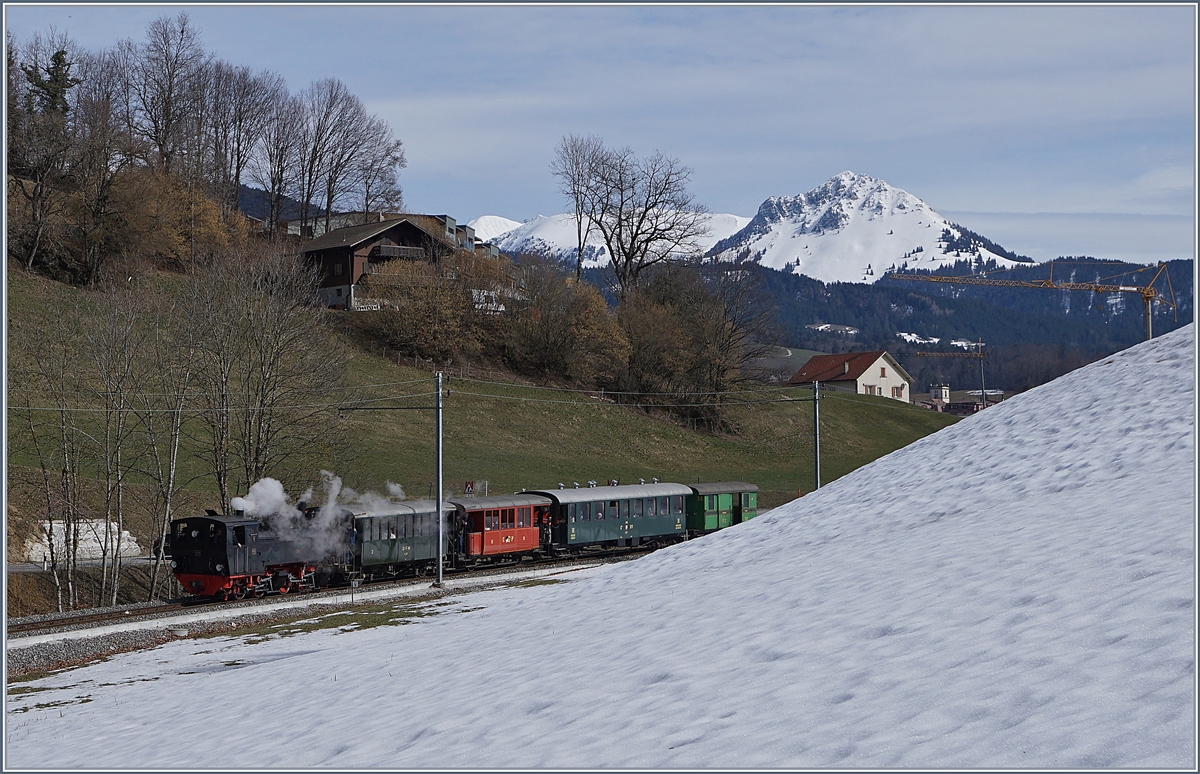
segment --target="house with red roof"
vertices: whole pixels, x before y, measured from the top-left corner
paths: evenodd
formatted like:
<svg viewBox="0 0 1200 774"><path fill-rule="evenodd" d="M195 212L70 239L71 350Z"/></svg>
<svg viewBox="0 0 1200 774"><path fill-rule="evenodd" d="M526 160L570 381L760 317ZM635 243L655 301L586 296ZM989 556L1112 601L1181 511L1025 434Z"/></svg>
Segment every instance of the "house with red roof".
<svg viewBox="0 0 1200 774"><path fill-rule="evenodd" d="M872 352L844 353L814 356L789 380L789 384L797 385L819 383L859 394L882 396L911 403L912 378L886 350Z"/></svg>

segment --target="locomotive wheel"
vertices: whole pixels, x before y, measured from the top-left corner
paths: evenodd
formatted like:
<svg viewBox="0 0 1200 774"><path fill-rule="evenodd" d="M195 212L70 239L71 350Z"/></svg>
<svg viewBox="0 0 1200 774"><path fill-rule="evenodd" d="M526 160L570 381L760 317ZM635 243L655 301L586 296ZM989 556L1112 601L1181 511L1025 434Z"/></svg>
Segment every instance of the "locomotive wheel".
<svg viewBox="0 0 1200 774"><path fill-rule="evenodd" d="M243 586L239 586L234 595L237 600L245 600L249 593L249 590Z"/></svg>
<svg viewBox="0 0 1200 774"><path fill-rule="evenodd" d="M284 584L277 589L280 594L286 594L290 588L290 584Z"/></svg>
<svg viewBox="0 0 1200 774"><path fill-rule="evenodd" d="M266 593L264 589L259 586L255 586L252 590L252 594L254 598L259 599L263 598Z"/></svg>

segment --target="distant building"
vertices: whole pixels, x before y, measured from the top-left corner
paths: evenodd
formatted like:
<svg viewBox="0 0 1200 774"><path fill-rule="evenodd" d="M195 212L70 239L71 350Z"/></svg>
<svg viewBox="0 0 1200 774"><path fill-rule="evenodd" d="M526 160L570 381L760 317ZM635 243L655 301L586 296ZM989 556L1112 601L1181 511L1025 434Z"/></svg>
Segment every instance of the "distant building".
<svg viewBox="0 0 1200 774"><path fill-rule="evenodd" d="M951 391L947 384L931 385L929 398L917 402L922 407L941 412L959 415L967 415L975 413L985 407L982 401L982 392L978 390L965 390ZM986 390L988 407L1005 399L1006 395L1003 390Z"/></svg>
<svg viewBox="0 0 1200 774"><path fill-rule="evenodd" d="M303 255L321 267L322 278L318 293L323 303L331 308L367 310L380 308L380 301L361 298L360 282L365 278L385 268L389 263L396 260L435 261L460 249L498 258L499 252L492 244L476 239L472 227L457 224L453 217L414 214L368 213L373 218L363 224L364 213L344 213L336 217L357 221L356 225L344 225L321 234L302 246ZM488 299L483 303L495 305L495 299Z"/></svg>
<svg viewBox="0 0 1200 774"><path fill-rule="evenodd" d="M806 324L806 328L816 331L841 335L853 336L859 333L859 329L849 326L824 323Z"/></svg>
<svg viewBox="0 0 1200 774"><path fill-rule="evenodd" d="M814 381L861 394L887 397L905 402L911 402L911 387L913 380L892 356L884 350L875 352L847 353L814 356L789 380L789 384L810 384Z"/></svg>

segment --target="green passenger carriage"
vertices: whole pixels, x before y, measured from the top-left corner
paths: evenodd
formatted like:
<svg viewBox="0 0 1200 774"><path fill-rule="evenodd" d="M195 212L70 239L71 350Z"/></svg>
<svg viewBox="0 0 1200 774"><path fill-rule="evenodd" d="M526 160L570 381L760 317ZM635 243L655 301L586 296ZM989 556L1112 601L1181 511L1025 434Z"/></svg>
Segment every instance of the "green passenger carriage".
<svg viewBox="0 0 1200 774"><path fill-rule="evenodd" d="M525 494L539 494L551 499L551 544L574 549L589 546L636 546L648 543L674 542L685 537L685 499L692 491L685 485L668 483L654 483L637 485L595 486L568 489L530 490Z"/></svg>
<svg viewBox="0 0 1200 774"><path fill-rule="evenodd" d="M404 504L391 504L387 513L355 516L354 524L361 569L364 574L395 573L401 566L415 564L435 566L438 556L438 523L436 503L418 501ZM450 518L447 518L443 533L443 555L450 555ZM443 511L452 515L454 508L449 503L443 503Z"/></svg>
<svg viewBox="0 0 1200 774"><path fill-rule="evenodd" d="M733 482L701 483L689 485L689 494L686 507L687 513L686 525L689 532L702 533L725 528L753 518L757 515L757 486L750 483L737 481Z"/></svg>

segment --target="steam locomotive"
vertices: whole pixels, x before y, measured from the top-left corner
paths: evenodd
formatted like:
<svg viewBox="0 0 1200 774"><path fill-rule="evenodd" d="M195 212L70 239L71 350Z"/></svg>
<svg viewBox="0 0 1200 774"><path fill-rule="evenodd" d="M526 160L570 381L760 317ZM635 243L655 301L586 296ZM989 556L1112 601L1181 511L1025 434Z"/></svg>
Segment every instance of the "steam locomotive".
<svg viewBox="0 0 1200 774"><path fill-rule="evenodd" d="M169 537L172 571L187 593L221 600L342 585L355 581L423 575L436 570L438 555L438 505L431 500L388 504L386 510L364 514L342 508L332 517L316 508L301 508L298 515L257 518L238 512L232 515L210 512L173 520ZM758 486L744 482L681 484L656 482L649 484L595 486L524 491L510 496L457 498L440 504L444 520L442 553L444 568L464 569L531 558L576 557L612 548L642 546L656 548L727 527L756 517Z"/></svg>

